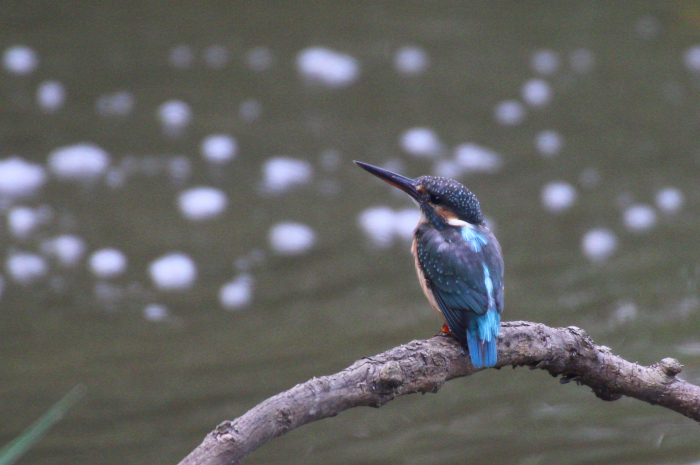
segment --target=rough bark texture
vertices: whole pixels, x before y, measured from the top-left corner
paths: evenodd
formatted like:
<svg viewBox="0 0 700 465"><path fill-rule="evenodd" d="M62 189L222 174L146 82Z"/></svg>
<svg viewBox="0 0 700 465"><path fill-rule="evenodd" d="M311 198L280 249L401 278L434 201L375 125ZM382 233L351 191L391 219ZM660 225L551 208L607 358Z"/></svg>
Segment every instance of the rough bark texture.
<svg viewBox="0 0 700 465"><path fill-rule="evenodd" d="M267 442L305 424L335 415L347 409L360 406L380 407L398 396L415 393L437 392L446 381L481 371L473 366L453 337L439 335L428 340L411 342L372 357L363 358L336 374L312 379L266 400L235 420L223 422L204 439L203 443L181 461L180 465L215 465L240 463L247 455ZM553 328L531 322L507 322L502 325L498 343L498 366L528 366L545 370L554 376L561 376L561 383L572 381L591 387L598 398L609 401L627 396L670 409L700 422L700 388L676 377L682 370L682 365L674 359L666 358L648 367L629 362L611 353L609 348L595 345L590 337L580 328Z"/></svg>

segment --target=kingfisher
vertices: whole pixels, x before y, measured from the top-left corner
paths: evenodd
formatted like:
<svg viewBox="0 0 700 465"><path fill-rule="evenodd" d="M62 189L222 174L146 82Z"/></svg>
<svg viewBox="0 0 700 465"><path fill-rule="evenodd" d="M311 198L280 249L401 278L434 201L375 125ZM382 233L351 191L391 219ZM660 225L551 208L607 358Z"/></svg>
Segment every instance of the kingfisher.
<svg viewBox="0 0 700 465"><path fill-rule="evenodd" d="M473 365L478 368L495 366L497 360L497 338L499 333L504 294L503 275L504 268L501 248L494 234L486 227L478 199L470 190L457 181L444 177L422 176L412 179L370 164L354 161L358 166L408 194L420 209L420 220L414 232L411 250L421 287L431 306L444 320L443 332L452 334L469 353Z"/></svg>

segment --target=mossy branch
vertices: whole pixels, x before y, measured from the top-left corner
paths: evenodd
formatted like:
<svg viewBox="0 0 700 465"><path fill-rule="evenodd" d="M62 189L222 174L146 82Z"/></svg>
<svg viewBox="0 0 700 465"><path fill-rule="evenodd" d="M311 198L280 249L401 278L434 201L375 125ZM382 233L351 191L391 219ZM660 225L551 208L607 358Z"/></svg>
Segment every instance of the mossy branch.
<svg viewBox="0 0 700 465"><path fill-rule="evenodd" d="M181 461L179 465L221 465L238 464L250 453L267 442L307 423L334 416L347 409L361 406L380 407L398 396L416 393L436 392L449 380L470 375L482 370L474 367L457 342L450 336L439 335L427 340L413 341L374 356L361 359L336 374L311 379L264 401L235 420L224 422L206 436L202 444ZM503 323L498 342L498 368L509 366L527 366L547 371L554 376L560 376L562 384L573 381L590 387L599 399L611 401L627 396L670 409L700 422L700 387L677 378L683 367L677 360L669 358L647 367L633 363L611 353L609 348L596 345L584 331L576 327L553 328L540 324L520 321Z"/></svg>

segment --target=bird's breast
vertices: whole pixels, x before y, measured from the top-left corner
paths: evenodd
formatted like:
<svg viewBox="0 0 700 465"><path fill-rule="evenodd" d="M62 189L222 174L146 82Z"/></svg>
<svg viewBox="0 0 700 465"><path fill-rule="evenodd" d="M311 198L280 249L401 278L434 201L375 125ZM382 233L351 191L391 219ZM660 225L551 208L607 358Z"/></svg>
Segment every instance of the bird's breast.
<svg viewBox="0 0 700 465"><path fill-rule="evenodd" d="M414 258L414 262L419 281L424 294L435 312L442 318L446 324L446 321L431 289L423 271L418 252L418 236L414 234L414 239L411 248L411 252Z"/></svg>

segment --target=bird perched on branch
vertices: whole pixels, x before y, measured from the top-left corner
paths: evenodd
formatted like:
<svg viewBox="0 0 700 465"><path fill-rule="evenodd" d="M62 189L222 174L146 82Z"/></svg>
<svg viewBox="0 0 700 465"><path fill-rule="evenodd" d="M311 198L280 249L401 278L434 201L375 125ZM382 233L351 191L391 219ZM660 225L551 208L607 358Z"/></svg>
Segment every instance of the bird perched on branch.
<svg viewBox="0 0 700 465"><path fill-rule="evenodd" d="M479 203L475 195L459 182L443 177L423 176L412 179L366 163L355 161L363 169L407 193L420 208L421 218L414 232L412 252L421 286L429 302L446 324L442 332L451 332L462 345L468 349L474 367L491 367L497 363L497 339L503 307L503 261L500 246L494 235L485 225Z"/></svg>

